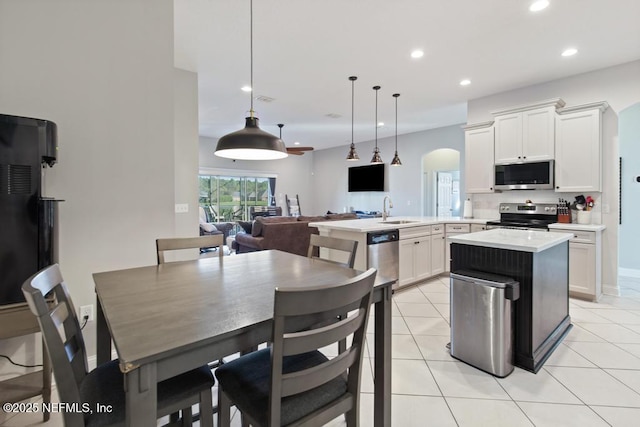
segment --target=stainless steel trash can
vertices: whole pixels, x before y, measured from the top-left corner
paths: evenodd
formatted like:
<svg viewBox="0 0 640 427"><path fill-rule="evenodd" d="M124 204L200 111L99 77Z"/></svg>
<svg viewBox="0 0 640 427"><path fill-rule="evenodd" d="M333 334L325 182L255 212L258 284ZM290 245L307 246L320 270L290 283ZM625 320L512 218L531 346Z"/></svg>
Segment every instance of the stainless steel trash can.
<svg viewBox="0 0 640 427"><path fill-rule="evenodd" d="M512 301L519 299L519 283L510 278L477 271L461 270L450 274L450 286L451 342L450 351L452 356L473 366L499 377L505 377L513 371L513 340Z"/></svg>

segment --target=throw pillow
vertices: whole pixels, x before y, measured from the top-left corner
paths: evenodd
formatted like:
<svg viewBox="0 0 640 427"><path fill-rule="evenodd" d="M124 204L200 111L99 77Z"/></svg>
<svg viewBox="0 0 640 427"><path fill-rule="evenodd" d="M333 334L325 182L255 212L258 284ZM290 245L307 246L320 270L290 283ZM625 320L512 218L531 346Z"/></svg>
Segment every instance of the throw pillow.
<svg viewBox="0 0 640 427"><path fill-rule="evenodd" d="M250 235L252 233L253 223L254 222L244 221L237 221L238 225L240 225L244 231L246 233Z"/></svg>
<svg viewBox="0 0 640 427"><path fill-rule="evenodd" d="M209 223L201 223L200 226L205 232L210 232L217 231L217 229L213 224Z"/></svg>

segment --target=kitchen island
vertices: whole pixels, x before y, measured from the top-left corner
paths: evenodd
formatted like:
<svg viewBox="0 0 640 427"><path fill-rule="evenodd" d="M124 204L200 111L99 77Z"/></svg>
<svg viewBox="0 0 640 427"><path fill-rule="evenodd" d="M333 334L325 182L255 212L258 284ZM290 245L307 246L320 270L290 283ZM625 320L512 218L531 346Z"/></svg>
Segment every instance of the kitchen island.
<svg viewBox="0 0 640 427"><path fill-rule="evenodd" d="M513 365L536 373L560 343L571 327L569 312L569 242L573 234L551 232L504 229L495 229L452 237L448 239L451 243L451 272L469 270L495 274L512 278L520 283L520 297L513 303Z"/></svg>

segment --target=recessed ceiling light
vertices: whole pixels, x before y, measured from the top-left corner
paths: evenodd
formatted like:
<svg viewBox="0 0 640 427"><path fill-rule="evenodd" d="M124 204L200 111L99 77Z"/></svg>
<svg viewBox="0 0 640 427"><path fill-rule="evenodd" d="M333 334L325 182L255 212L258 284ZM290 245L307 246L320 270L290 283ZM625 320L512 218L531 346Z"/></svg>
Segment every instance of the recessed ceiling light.
<svg viewBox="0 0 640 427"><path fill-rule="evenodd" d="M420 58L424 56L424 52L421 50L415 50L411 52L411 57L414 58Z"/></svg>
<svg viewBox="0 0 640 427"><path fill-rule="evenodd" d="M462 86L465 86L470 85L471 81L468 79L465 79L461 80L459 84Z"/></svg>
<svg viewBox="0 0 640 427"><path fill-rule="evenodd" d="M378 127L382 127L384 126L384 122L378 122L377 125Z"/></svg>
<svg viewBox="0 0 640 427"><path fill-rule="evenodd" d="M300 142L296 141L295 143L294 141L294 145L300 145Z"/></svg>
<svg viewBox="0 0 640 427"><path fill-rule="evenodd" d="M253 89L249 86L243 86L241 89L242 91L247 92L251 92L252 90Z"/></svg>
<svg viewBox="0 0 640 427"><path fill-rule="evenodd" d="M549 6L549 1L547 0L537 0L532 3L529 8L530 11L535 12L541 11Z"/></svg>
<svg viewBox="0 0 640 427"><path fill-rule="evenodd" d="M561 55L564 57L567 57L575 55L578 51L576 48L567 48L567 49L563 51Z"/></svg>

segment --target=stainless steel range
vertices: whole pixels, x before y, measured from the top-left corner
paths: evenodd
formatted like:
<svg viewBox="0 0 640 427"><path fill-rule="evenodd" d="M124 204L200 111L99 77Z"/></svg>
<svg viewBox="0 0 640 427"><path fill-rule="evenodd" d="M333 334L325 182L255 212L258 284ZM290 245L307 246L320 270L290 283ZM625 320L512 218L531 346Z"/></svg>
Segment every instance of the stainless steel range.
<svg viewBox="0 0 640 427"><path fill-rule="evenodd" d="M548 225L557 222L557 204L543 204L525 203L521 204L515 203L503 203L499 205L500 221L487 221L487 229L498 228L506 228L526 230L548 231Z"/></svg>

